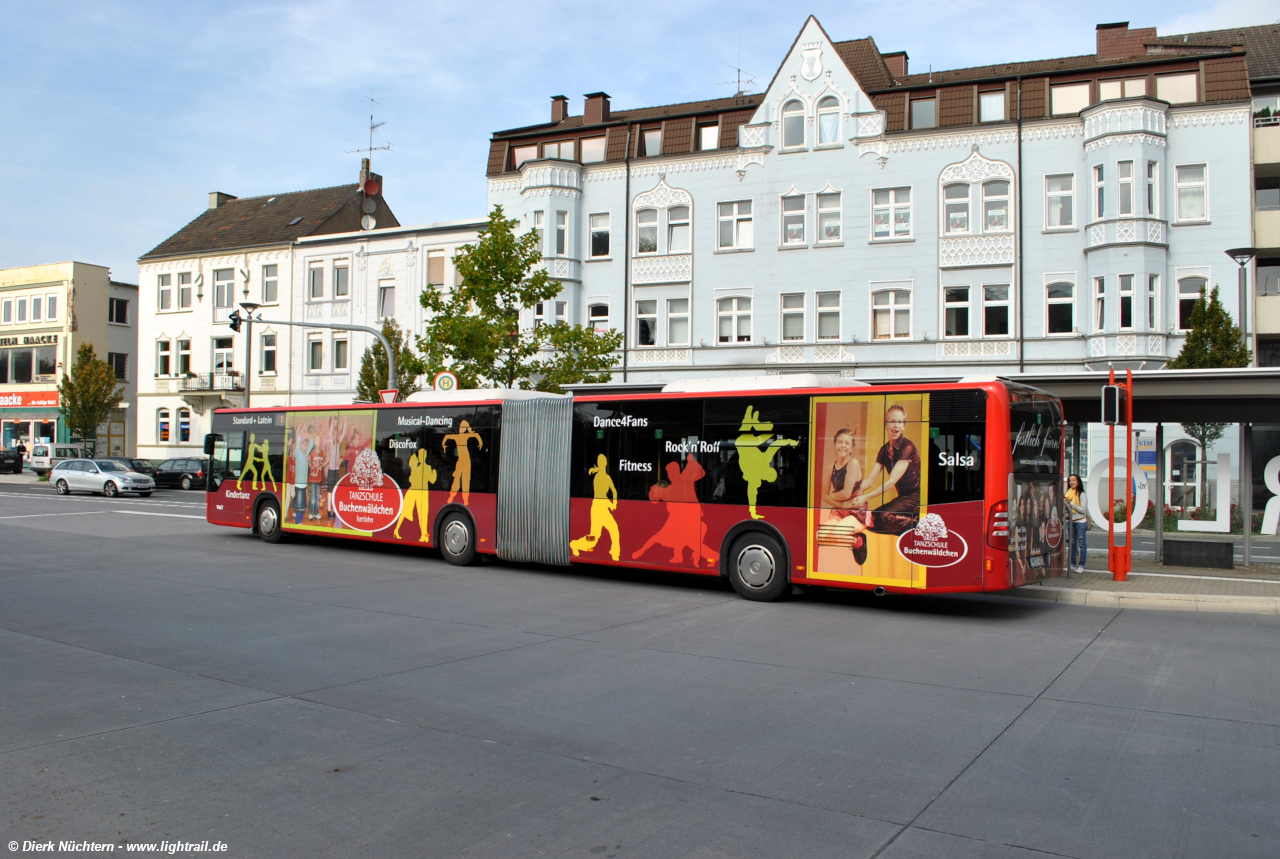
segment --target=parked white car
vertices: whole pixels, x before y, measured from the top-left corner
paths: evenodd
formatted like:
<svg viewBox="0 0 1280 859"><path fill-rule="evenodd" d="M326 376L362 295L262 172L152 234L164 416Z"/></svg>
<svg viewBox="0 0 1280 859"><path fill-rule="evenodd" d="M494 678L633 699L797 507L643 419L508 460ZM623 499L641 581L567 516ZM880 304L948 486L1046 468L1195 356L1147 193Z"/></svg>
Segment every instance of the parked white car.
<svg viewBox="0 0 1280 859"><path fill-rule="evenodd" d="M123 492L136 492L142 497L149 497L155 489L155 483L151 477L130 470L118 461L107 459L96 460L78 459L62 461L55 465L49 477L59 495L68 495L74 491L100 493L112 498Z"/></svg>
<svg viewBox="0 0 1280 859"><path fill-rule="evenodd" d="M71 459L85 458L89 455L77 445L61 444L37 443L31 448L30 457L30 468L34 473L42 475L49 471L61 461Z"/></svg>

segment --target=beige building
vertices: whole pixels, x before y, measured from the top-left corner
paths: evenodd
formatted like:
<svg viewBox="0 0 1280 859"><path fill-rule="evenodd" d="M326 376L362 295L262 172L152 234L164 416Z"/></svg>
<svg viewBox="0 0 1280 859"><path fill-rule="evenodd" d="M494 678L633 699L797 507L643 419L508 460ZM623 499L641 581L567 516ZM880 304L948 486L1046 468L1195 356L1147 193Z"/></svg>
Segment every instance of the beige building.
<svg viewBox="0 0 1280 859"><path fill-rule="evenodd" d="M59 411L58 385L73 364L81 343L92 343L98 356L111 363L126 393L121 408L98 431L98 455L133 455L136 445L134 423L128 416L136 401L137 311L137 286L113 281L106 267L78 262L64 262L0 270L0 443L9 449L21 441L29 448L38 440L69 441L71 436Z"/></svg>

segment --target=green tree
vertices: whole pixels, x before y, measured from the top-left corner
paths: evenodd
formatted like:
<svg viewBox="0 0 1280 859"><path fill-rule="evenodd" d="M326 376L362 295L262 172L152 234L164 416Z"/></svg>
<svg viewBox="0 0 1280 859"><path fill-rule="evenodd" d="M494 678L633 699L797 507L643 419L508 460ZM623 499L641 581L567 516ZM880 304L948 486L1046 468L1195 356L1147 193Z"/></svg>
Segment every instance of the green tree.
<svg viewBox="0 0 1280 859"><path fill-rule="evenodd" d="M382 326L382 333L389 343L396 357L396 373L397 401L404 401L407 396L421 389L417 381L424 371L423 361L405 341L404 333L393 319L385 319ZM364 352L357 384L356 402L380 402L380 394L387 382L388 368L386 351L380 342L375 339L370 347Z"/></svg>
<svg viewBox="0 0 1280 859"><path fill-rule="evenodd" d="M1209 448L1223 437L1230 424L1221 422L1182 423L1182 430L1196 440L1200 445L1201 456L1202 462L1198 463L1196 468L1198 490L1197 497L1202 508L1207 506L1205 493L1207 488L1206 480L1207 476L1208 454Z"/></svg>
<svg viewBox="0 0 1280 859"><path fill-rule="evenodd" d="M82 343L77 351L77 358L71 370L59 384L60 410L71 434L86 439L95 437L97 425L107 421L112 413L118 408L124 397L123 391L117 389L117 380L113 369L107 362L97 358L94 347L90 344Z"/></svg>
<svg viewBox="0 0 1280 859"><path fill-rule="evenodd" d="M1207 297L1203 289L1191 312L1190 319L1191 328L1179 354L1166 365L1168 369L1224 368L1250 366L1253 353L1244 345L1241 331L1219 301L1219 288L1215 285Z"/></svg>
<svg viewBox="0 0 1280 859"><path fill-rule="evenodd" d="M461 388L491 387L533 389L559 393L566 384L608 381L622 337L620 332L599 333L585 326L562 324L520 327L520 312L555 299L563 287L538 266L542 258L538 232L516 235L517 220L506 219L501 206L495 206L476 244L463 246L454 261L463 283L449 291L431 285L421 294L421 303L432 315L417 343L429 374L447 369L457 375Z"/></svg>

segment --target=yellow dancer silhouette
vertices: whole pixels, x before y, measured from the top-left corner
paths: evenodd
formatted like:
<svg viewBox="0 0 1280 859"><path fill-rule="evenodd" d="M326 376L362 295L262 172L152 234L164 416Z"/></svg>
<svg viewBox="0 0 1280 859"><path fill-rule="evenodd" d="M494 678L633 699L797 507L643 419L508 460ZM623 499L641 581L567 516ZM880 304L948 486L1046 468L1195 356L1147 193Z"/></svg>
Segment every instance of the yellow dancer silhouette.
<svg viewBox="0 0 1280 859"><path fill-rule="evenodd" d="M394 538L400 539L400 528L403 522L411 518L416 509L420 533L419 542L429 542L429 488L437 476L437 471L427 463L426 450L418 449L410 459L410 472L409 487L406 492L402 512L394 530Z"/></svg>
<svg viewBox="0 0 1280 859"><path fill-rule="evenodd" d="M253 490L258 490L260 481L263 489L269 484L275 483L268 455L269 439L265 439L259 444L254 444L255 436L254 432L249 434L249 443L246 449L246 461L236 485L237 490L242 489L242 483L246 475L252 471L254 478L250 485ZM262 465L262 474L259 476L258 465Z"/></svg>
<svg viewBox="0 0 1280 859"><path fill-rule="evenodd" d="M474 439L478 445L478 449L482 449L483 443L481 436L472 430L466 420L461 420L458 433L446 435L442 440L442 449L447 449L447 444L451 439L455 442L458 460L455 466L453 479L447 503L452 503L460 489L462 494L464 506L469 504L469 493L471 478L471 460L469 448L469 440Z"/></svg>
<svg viewBox="0 0 1280 859"><path fill-rule="evenodd" d="M783 447L799 445L797 440L779 438L764 447L772 436L773 423L760 421L758 411L748 405L740 431L741 435L736 439L739 466L747 486L749 513L753 519L764 519L756 510L757 493L762 484L776 481L778 474L771 463L778 450Z"/></svg>
<svg viewBox="0 0 1280 859"><path fill-rule="evenodd" d="M570 543L571 552L575 558L583 551L594 551L602 532L607 532L611 538L610 553L612 560L618 561L620 557L620 542L619 529L613 513L617 506L617 490L607 471L607 457L603 454L599 454L596 467L589 469L589 474L594 474L593 487L594 500L590 509L590 517L591 529L590 533Z"/></svg>

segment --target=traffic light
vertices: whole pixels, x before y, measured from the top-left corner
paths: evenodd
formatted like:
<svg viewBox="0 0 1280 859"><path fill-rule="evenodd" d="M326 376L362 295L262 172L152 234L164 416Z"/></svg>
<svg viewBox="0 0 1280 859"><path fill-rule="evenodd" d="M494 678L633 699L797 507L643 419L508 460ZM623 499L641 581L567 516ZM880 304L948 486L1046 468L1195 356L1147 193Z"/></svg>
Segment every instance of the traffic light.
<svg viewBox="0 0 1280 859"><path fill-rule="evenodd" d="M230 328L235 332L239 332L241 327L242 321L239 310L233 310L228 317L228 323Z"/></svg>
<svg viewBox="0 0 1280 859"><path fill-rule="evenodd" d="M1105 385L1102 390L1102 401L1101 405L1102 417L1102 422L1107 425L1113 426L1125 423L1125 405L1126 393L1121 385Z"/></svg>

